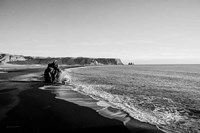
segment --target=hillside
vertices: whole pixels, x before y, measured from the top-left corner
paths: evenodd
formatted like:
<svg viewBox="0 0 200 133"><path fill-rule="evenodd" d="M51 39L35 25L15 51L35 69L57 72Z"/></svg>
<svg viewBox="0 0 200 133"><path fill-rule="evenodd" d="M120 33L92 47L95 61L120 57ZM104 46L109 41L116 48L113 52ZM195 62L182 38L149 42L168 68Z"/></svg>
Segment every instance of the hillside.
<svg viewBox="0 0 200 133"><path fill-rule="evenodd" d="M59 57L61 58L55 57L33 57L29 56L17 55L6 54L2 53L4 54L0 54L0 64L8 63L17 64L47 64L55 60L61 65L73 65L77 64L84 65L123 65L123 64L120 59L110 58L93 58L79 57L75 58L71 57Z"/></svg>

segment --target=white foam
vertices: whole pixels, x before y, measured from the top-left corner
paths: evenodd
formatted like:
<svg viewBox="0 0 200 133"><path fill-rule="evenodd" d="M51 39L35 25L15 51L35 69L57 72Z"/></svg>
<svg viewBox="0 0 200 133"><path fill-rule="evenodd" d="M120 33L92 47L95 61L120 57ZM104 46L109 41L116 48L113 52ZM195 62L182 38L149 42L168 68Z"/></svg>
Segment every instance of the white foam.
<svg viewBox="0 0 200 133"><path fill-rule="evenodd" d="M71 70L66 69L64 72L63 70L60 76L60 83L65 83L66 84L71 82L71 76L69 75L69 71Z"/></svg>
<svg viewBox="0 0 200 133"><path fill-rule="evenodd" d="M104 101L98 101L97 104L98 106L107 107L112 106L110 104Z"/></svg>
<svg viewBox="0 0 200 133"><path fill-rule="evenodd" d="M116 119L122 121L123 123L127 122L127 114L123 112L118 109L117 112L114 112L108 109L108 107L105 107L99 110L97 110L98 113L102 115L111 119Z"/></svg>
<svg viewBox="0 0 200 133"><path fill-rule="evenodd" d="M123 110L128 113L132 117L140 121L149 123L155 125L159 127L164 131L169 131L174 128L174 123L176 123L180 121L185 121L186 123L188 118L184 117L186 116L181 116L180 114L173 105L173 101L171 99L163 98L161 98L165 100L170 103L172 107L164 107L156 108L153 110L146 110L142 108L138 105L137 101L132 98L129 97L124 95L119 95L111 94L105 91L112 86L108 85L85 85L77 84L77 88L75 89L74 90L86 95L88 95L95 98L101 101L97 103L101 106L109 106L109 105ZM142 101L145 102L150 102L156 98L158 97L156 97L150 96L152 97L145 97L146 101ZM184 129L180 129L185 125L176 125L176 131L184 131ZM128 119L127 118L125 123L127 123ZM106 86L105 90L102 88L105 88ZM109 114L108 112L105 113ZM145 96L140 96L143 97Z"/></svg>

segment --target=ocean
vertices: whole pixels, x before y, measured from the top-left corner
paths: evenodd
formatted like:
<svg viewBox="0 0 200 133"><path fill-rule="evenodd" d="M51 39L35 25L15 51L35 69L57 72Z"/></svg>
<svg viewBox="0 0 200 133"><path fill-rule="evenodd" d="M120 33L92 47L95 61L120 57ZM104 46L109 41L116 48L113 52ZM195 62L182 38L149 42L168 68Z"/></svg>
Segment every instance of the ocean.
<svg viewBox="0 0 200 133"><path fill-rule="evenodd" d="M90 107L96 110L100 114L106 117L117 119L123 121L126 126L130 126L131 119L135 119L142 122L157 126L158 129L168 133L200 133L200 65L138 65L126 66L128 65L116 66L112 65L110 66L90 66L79 68L66 69L64 73L64 77L68 83L68 87L65 87L65 85L57 86L57 91L55 92L58 98L73 102L82 106Z"/></svg>

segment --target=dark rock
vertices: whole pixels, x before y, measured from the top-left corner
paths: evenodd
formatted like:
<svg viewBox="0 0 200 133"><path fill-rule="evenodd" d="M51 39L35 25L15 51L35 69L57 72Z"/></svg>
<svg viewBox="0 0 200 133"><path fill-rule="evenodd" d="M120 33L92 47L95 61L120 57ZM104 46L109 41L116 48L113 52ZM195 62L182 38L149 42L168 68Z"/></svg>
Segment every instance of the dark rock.
<svg viewBox="0 0 200 133"><path fill-rule="evenodd" d="M130 62L129 61L128 65L134 65L134 63Z"/></svg>
<svg viewBox="0 0 200 133"><path fill-rule="evenodd" d="M59 68L56 60L54 61L53 62L48 64L48 66L45 71L44 74L45 83L46 82L53 83L61 81L60 80L61 70Z"/></svg>

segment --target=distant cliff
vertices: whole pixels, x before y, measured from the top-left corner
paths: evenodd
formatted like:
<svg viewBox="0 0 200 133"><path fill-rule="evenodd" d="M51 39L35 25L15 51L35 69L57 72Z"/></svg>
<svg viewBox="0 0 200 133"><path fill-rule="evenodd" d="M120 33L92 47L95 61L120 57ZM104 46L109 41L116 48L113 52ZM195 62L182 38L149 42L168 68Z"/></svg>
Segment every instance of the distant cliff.
<svg viewBox="0 0 200 133"><path fill-rule="evenodd" d="M93 58L79 57L75 58L71 57L62 57L58 58L50 57L34 57L28 56L16 55L4 54L0 54L0 62L1 64L5 63L20 64L47 64L55 60L61 65L74 65L78 64L83 65L123 65L123 64L120 59L110 58Z"/></svg>
<svg viewBox="0 0 200 133"><path fill-rule="evenodd" d="M0 54L0 62L1 64L9 62L18 61L25 61L26 59L24 56L20 55L14 55L6 54L2 53L4 54Z"/></svg>

